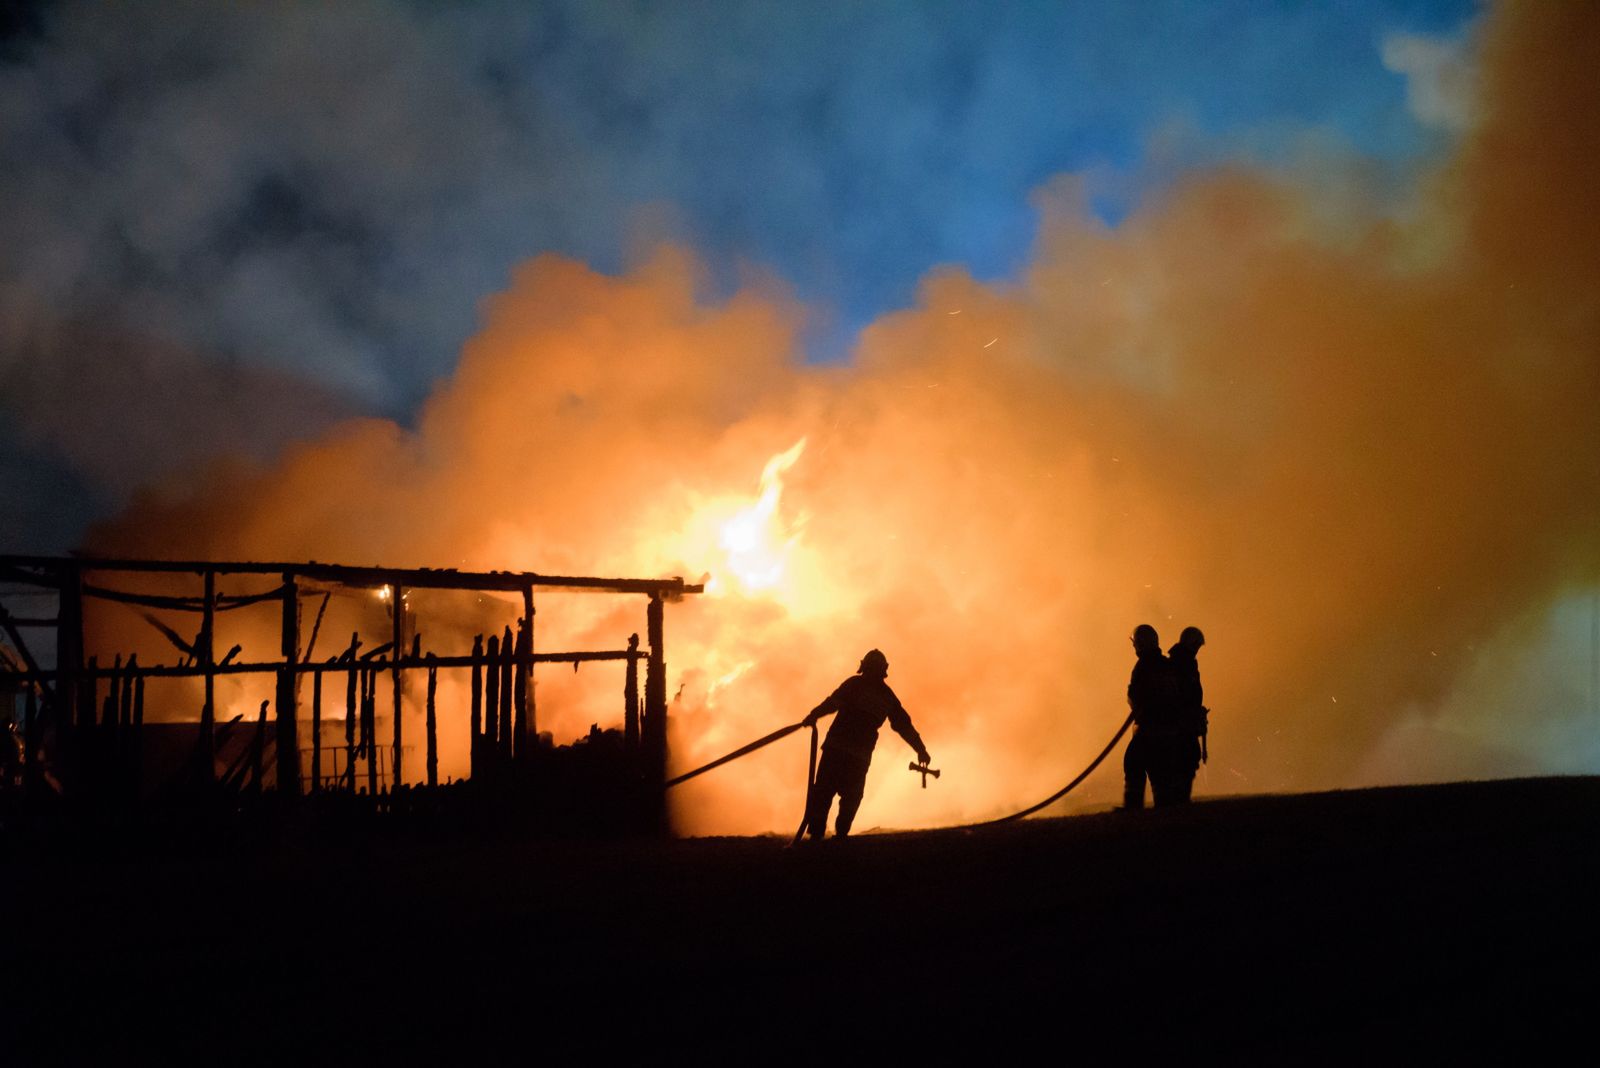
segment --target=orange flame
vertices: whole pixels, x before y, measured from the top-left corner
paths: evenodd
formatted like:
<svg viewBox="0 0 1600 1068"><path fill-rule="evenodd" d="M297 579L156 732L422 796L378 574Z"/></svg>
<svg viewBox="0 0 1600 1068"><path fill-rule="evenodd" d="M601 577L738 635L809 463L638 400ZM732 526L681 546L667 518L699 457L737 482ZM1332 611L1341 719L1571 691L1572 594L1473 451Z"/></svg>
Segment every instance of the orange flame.
<svg viewBox="0 0 1600 1068"><path fill-rule="evenodd" d="M807 439L802 437L793 446L769 459L760 477L760 491L757 499L721 524L718 541L734 586L746 593L774 590L784 578L786 561L799 539L799 520L790 528L777 513L783 489L783 476L801 458ZM708 593L724 592L729 586L714 575L708 586Z"/></svg>

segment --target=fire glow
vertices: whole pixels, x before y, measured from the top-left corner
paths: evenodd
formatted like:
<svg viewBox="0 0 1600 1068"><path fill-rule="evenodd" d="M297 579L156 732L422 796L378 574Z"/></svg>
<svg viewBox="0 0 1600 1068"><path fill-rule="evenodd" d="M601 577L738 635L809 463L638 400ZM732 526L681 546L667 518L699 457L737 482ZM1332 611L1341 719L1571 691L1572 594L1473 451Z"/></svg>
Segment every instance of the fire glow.
<svg viewBox="0 0 1600 1068"><path fill-rule="evenodd" d="M1539 606L1597 580L1591 542L1600 500L1592 399L1600 387L1600 241L1588 203L1600 150L1591 61L1556 15L1504 17L1485 48L1485 121L1416 186L1421 206L1402 222L1382 198L1327 208L1325 186L1236 167L1185 174L1110 231L1092 217L1079 184L1062 180L1037 197L1043 219L1032 263L1014 280L989 285L955 268L929 274L914 305L871 324L846 367L805 365L799 340L806 310L764 289L704 301L694 256L674 247L613 278L554 255L531 260L485 308L482 328L410 430L379 420L354 421L293 451L268 472L141 498L93 546L124 555L362 560L567 573L709 576L712 595L675 607L668 655L672 764L681 771L803 716L874 646L945 776L924 792L892 751L870 776L861 826L929 826L1002 813L1046 796L1098 749L1126 714L1127 636L1137 622L1204 627L1214 749L1254 790L1300 789L1500 772L1499 754L1529 733L1453 693L1483 644ZM793 829L805 759L799 745L770 749L674 791L680 828L705 834ZM539 725L562 741L619 720L614 680L589 667L539 673ZM593 603L578 613L541 613L540 642L612 648L640 626L639 616ZM1413 709L1436 710L1462 700L1446 730L1422 722L1424 745L1388 745ZM1505 372L1527 352L1544 353L1537 375ZM1085 785L1086 804L1114 796L1114 778Z"/></svg>
<svg viewBox="0 0 1600 1068"><path fill-rule="evenodd" d="M719 543L724 553L728 570L739 588L747 592L770 590L777 586L783 577L786 560L798 540L798 535L780 521L778 510L783 488L783 475L799 460L807 440L802 438L789 449L772 457L761 472L759 497L721 525ZM707 585L708 592L717 593L725 587L714 574ZM793 529L798 530L798 520Z"/></svg>

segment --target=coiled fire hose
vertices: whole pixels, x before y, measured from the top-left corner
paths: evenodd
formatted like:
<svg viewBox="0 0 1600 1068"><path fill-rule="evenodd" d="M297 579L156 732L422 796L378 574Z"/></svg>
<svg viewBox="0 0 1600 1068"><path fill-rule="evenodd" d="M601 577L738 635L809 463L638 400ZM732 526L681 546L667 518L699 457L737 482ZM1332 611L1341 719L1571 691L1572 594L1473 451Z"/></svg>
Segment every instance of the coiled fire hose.
<svg viewBox="0 0 1600 1068"><path fill-rule="evenodd" d="M815 780L818 758L819 732L815 721L803 720L780 729L666 782L664 788L671 788L725 764L753 753L807 726L811 727L812 732L805 798L807 807ZM1001 824L1024 818L1045 808L1064 797L1091 775L1115 748L1133 724L1133 717L1130 713L1101 752L1075 777L1062 788L1038 803L1005 816L969 824L957 825L956 829L971 829ZM793 841L798 842L806 828L808 809L803 814Z"/></svg>

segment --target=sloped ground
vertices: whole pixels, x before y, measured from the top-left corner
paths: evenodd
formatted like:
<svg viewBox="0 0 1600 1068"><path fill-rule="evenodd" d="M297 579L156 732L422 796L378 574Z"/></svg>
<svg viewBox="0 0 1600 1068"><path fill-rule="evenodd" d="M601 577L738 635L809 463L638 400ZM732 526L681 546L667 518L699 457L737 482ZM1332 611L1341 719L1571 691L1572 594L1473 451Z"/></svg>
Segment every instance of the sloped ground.
<svg viewBox="0 0 1600 1068"><path fill-rule="evenodd" d="M1200 802L1185 810L1040 819L993 829L877 835L790 851L776 838L587 844L383 835L236 843L203 856L87 860L14 851L7 856L6 1034L31 1060L195 1053L222 1060L490 1059L683 1057L714 1048L749 1060L855 1060L857 1036L896 1060L944 1060L974 1048L991 1060L1079 1059L1086 1050L1143 1063L1165 1050L1296 1062L1448 1051L1543 1057L1561 1037L1591 1041L1600 908L1600 779L1573 777Z"/></svg>

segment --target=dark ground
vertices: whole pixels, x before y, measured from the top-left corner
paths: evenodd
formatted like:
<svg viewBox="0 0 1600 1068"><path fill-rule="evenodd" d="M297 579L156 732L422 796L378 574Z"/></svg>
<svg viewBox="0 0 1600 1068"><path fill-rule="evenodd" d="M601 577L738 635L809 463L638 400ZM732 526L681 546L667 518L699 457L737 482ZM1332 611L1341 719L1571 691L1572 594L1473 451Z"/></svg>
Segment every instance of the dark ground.
<svg viewBox="0 0 1600 1068"><path fill-rule="evenodd" d="M510 1060L735 1054L742 1060L858 1060L853 1035L900 1061L946 1060L975 1047L988 1059L1109 1057L1144 1063L1162 1049L1299 1062L1505 1052L1543 1060L1564 1037L1592 1043L1600 908L1600 778L1562 778L1207 801L1184 810L1044 819L984 830L876 835L789 852L777 838L581 843L363 833L276 836L158 858L87 859L10 844L0 864L6 898L3 1063L170 1059L189 1053L227 1061Z"/></svg>

